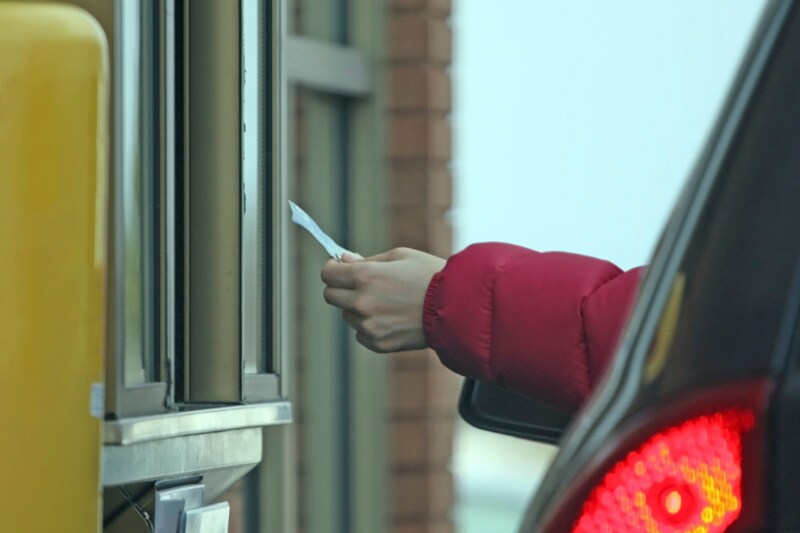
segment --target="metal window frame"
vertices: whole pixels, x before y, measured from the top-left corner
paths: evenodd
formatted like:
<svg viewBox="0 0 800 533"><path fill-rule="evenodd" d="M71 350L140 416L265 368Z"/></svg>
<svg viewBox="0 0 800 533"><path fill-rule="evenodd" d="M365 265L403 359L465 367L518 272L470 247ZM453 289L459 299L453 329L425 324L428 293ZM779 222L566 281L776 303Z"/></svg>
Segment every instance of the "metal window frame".
<svg viewBox="0 0 800 533"><path fill-rule="evenodd" d="M132 39L137 53L143 53L139 43L147 40L143 35L145 24L154 24L159 16L164 22L158 24L158 42L148 44L157 46L168 20L165 9L153 12L154 3L143 1L115 0L113 8L114 32L114 116L114 174L117 178L113 190L114 218L112 222L114 240L113 283L114 293L112 318L113 330L113 357L109 358L107 377L107 399L106 412L117 418L167 411L168 397L168 383L162 380L127 386L125 376L126 344L125 305L125 285L126 281L125 244L126 218L124 200L125 188L123 184L134 165L126 149L128 141L138 142L143 129L162 124L162 108L165 91L161 84L150 88L158 97L142 98L145 106L139 113L140 121L125 120L121 118L129 115L130 93L134 93L133 98L140 98L141 86L129 80L124 67L132 52L129 48ZM161 164L163 152L160 148L143 146L139 167L145 178ZM142 337L150 337L154 329L160 334L163 330L160 313L142 321ZM142 344L146 356L158 361L159 373L163 373L166 358L151 351L157 347ZM158 71L158 80L163 80L163 65L151 65L152 57L145 53L141 63ZM143 253L160 262L161 250L145 250L151 243L143 235ZM156 295L156 303L143 294L143 308L159 307L162 296ZM141 213L145 225L153 223L146 213ZM158 228L149 228L161 238L162 230Z"/></svg>
<svg viewBox="0 0 800 533"><path fill-rule="evenodd" d="M375 82L374 60L363 51L350 47L295 36L287 38L285 2L273 2L269 12L252 0L242 0L242 28L248 41L253 31L250 15L251 9L262 10L255 19L263 21L259 39L262 44L267 40L267 23L272 47L267 51L270 62L269 98L259 100L264 109L256 111L259 117L271 112L269 122L262 118L257 131L270 153L253 152L252 138L244 131L249 124L239 114L240 136L246 162L251 153L262 158L256 166L262 169L261 189L254 188L252 168L243 173L242 207L251 202L250 193L258 190L258 203L270 208L271 224L254 220L245 209L241 210L241 247L251 246L255 239L262 243L269 241L262 258L246 253L242 254L239 272L243 279L238 307L242 320L238 334L243 347L236 356L241 364L260 351L273 360L265 366L270 373L251 374L240 364L241 380L240 397L243 402L276 400L252 407L270 409L277 413L270 423L279 426L263 426L264 449L269 450L271 460L262 463L259 485L263 504L259 509L263 524L291 524L295 517L291 510L296 503L291 488L295 482L293 428L281 424L291 420L291 406L287 400L291 395L291 378L290 344L285 333L292 320L287 314L292 273L286 264L287 252L290 243L286 201L288 174L288 115L291 87L302 86L327 93L345 96L355 103L348 109L353 121L352 142L363 148L349 154L357 186L353 188L351 202L361 207L349 215L356 247L379 248L382 243L382 229L375 223L382 218L382 206L372 200L382 197L382 186L375 177L383 149L380 132L383 124L379 115L381 91ZM156 388L127 388L125 397L112 404L114 412L126 417L118 422L107 422L108 435L104 455L107 471L116 473L105 477L104 486L128 481L141 476L141 472L113 470L131 462L134 457L150 457L155 448L169 452L176 446L193 446L202 440L208 427L195 434L168 437L167 433L148 441L123 444L125 428L152 417L128 417L148 410L117 410L123 404L142 405L156 396L159 409L163 409L165 401L173 407L182 403L172 387L168 392L166 382ZM179 239L182 228L171 225L160 230L169 250L161 259L165 272L167 288L162 295L166 321L163 326L166 360L173 366L180 353L181 323L175 321L175 314L182 303L176 299L176 286L190 281L176 271L180 258L176 256L175 241ZM350 371L356 419L368 418L367 403L358 401L365 398L373 399L386 381L363 379L365 375L380 376L385 363L351 345L351 352L359 361ZM373 470L371 481L357 479L351 501L374 490L373 477L383 475L375 465L381 462L382 441L386 437L360 426L350 434L354 453L363 453L368 460L350 466L354 471ZM373 25L377 6L371 6L352 18L364 17L365 10L373 13L352 28L357 45L372 52L381 48L382 31ZM164 185L166 220L172 224L182 198L174 196L176 162L174 153L161 155L165 158L166 172L172 173L172 181ZM375 530L363 524L379 524L382 516L381 506L376 505L368 512L360 509L352 519L358 531ZM247 450L253 450L257 439L246 437L239 428L217 428L219 438L241 438L248 442ZM271 298L259 300L247 290L248 280L254 280L257 287L269 281L273 291ZM181 417L182 413L162 414L152 427L167 426ZM245 76L242 81L246 107L251 106L254 89ZM262 64L267 57L254 58L246 52L242 59L245 70L254 60ZM177 101L173 100L166 110L176 127L186 126L174 122ZM287 71L287 57L293 62L306 61L304 68ZM223 414L234 407L198 410L201 414ZM268 261L271 270L256 267L254 275L252 266L257 260ZM208 457L208 463L194 465L193 469L200 471L209 467L214 458ZM254 304L262 315L254 321L250 319ZM264 329L267 320L273 334L265 338ZM191 193L188 182L182 181L184 192ZM157 469L147 476L161 476L165 473ZM256 83L265 91L266 80L260 79ZM172 87L167 93L179 99ZM167 38L175 35L174 25ZM266 388L275 393L262 394ZM112 369L112 375L117 375L119 369Z"/></svg>
<svg viewBox="0 0 800 533"><path fill-rule="evenodd" d="M184 132L184 147L187 161L183 178L185 198L184 222L186 254L184 273L189 279L184 302L183 389L182 403L238 403L241 399L241 351L240 347L241 299L241 229L240 56L240 12L225 1L201 0L188 2L184 2L189 45L185 52L184 64L188 70L187 98L188 124Z"/></svg>
<svg viewBox="0 0 800 533"><path fill-rule="evenodd" d="M281 206L269 201L280 197L280 168L274 164L269 165L269 154L278 153L274 142L280 138L275 130L279 117L272 107L276 93L271 82L279 78L280 73L275 71L272 59L272 45L268 45L267 33L272 31L267 27L274 15L258 0L241 0L241 77L242 219L241 300L242 402L249 403L275 400L282 397L280 371L285 352L273 337L280 336L280 330L274 323L275 318L280 316L280 277L268 277L271 272L282 271L277 263L283 255L273 244L282 242L267 230L267 213L280 212ZM282 218L271 217L272 224L278 224ZM271 307L277 295L279 309Z"/></svg>
<svg viewBox="0 0 800 533"><path fill-rule="evenodd" d="M237 130L241 129L239 143L227 157L227 169L241 178L241 190L222 199L235 206L241 217L225 217L227 230L221 241L233 241L238 249L219 270L208 272L206 263L192 259L191 233L183 233L183 250L177 250L178 233L192 227L190 198L199 196L196 183L193 191L187 175L182 177L182 198L176 198L176 127L182 127L181 139L190 139L190 111L177 117L178 99L190 95L191 80L184 80L184 94L176 95L176 53L175 0L143 0L132 2L114 1L116 44L115 51L116 115L122 117L129 102L128 91L140 91L124 71L124 62L140 50L131 51L127 38L133 33L133 46L147 45L144 27L158 23L157 35L148 41L158 50L147 52L148 57L159 59L156 97L144 99L153 106L142 111L153 119L149 121L118 120L115 138L116 174L124 178L126 166L132 168L124 147L127 138L140 138L142 129L156 128L157 144L143 156L141 166L159 175L157 190L164 203L157 240L162 243L155 252L161 278L159 294L142 304L147 309L156 309L157 320L142 338L159 338L158 345L144 348L156 350L161 374L176 377L181 384L197 385L201 375L215 377L176 399L175 378L125 387L125 323L123 310L125 303L125 235L124 188L115 190L115 269L114 357L109 364L109 412L118 417L149 414L195 402L258 402L282 399L279 373L285 352L279 335L283 308L281 293L283 227L278 216L271 233L266 226L265 208L283 214L281 157L268 158L266 154L280 154L282 92L273 87L272 103L264 101L265 79L280 80L282 61L271 61L269 74L263 73L266 11L258 0L241 0L239 14L222 38L240 59L239 75L219 82L235 102L241 97ZM192 278L205 272L213 278L230 267L239 271L238 292L232 299L211 295L203 287L199 292L216 306L229 307L227 335L219 334L219 323L214 326L216 346L199 355L192 349L191 312ZM219 379L218 360L235 358L236 378ZM265 282L270 282L276 292L273 305L264 300ZM215 206L220 202L213 184L203 200ZM188 199L183 206L184 220L176 221L177 203ZM182 152L186 170L192 154L188 148ZM266 108L274 122L267 136ZM189 299L177 302L179 284ZM234 347L227 356L220 354L219 346ZM184 271L178 272L178 254L182 252ZM176 370L177 358L183 357L184 365ZM182 314L180 325L176 314L180 305ZM183 56L184 66L190 65L190 58ZM265 338L266 332L275 333L274 338ZM275 322L264 327L265 318ZM196 342L195 347L210 343Z"/></svg>
<svg viewBox="0 0 800 533"><path fill-rule="evenodd" d="M189 281L185 314L188 344L184 349L186 403L208 402L251 403L280 400L285 397L281 390L280 368L283 352L275 338L280 329L271 323L280 315L280 301L274 310L266 300L281 299L274 291L280 286L280 252L272 243L283 242L275 236L276 227L270 233L266 223L266 210L282 209L275 199L281 196L275 157L270 167L267 155L276 153L275 111L267 105L265 78L277 79L275 72L265 72L265 40L267 13L258 0L240 0L238 12L233 13L225 3L202 1L189 3L190 33L198 25L187 62L189 66L189 126L186 131L189 148L187 173ZM202 58L213 50L215 56L224 54L226 61L207 63ZM238 186L230 181L235 175Z"/></svg>
<svg viewBox="0 0 800 533"><path fill-rule="evenodd" d="M374 92L373 68L365 52L355 48L301 36L289 36L286 41L286 53L287 76L289 83L326 93L355 98L369 97Z"/></svg>
<svg viewBox="0 0 800 533"><path fill-rule="evenodd" d="M263 324L265 301L256 294L268 279L278 287L284 269L273 266L270 279L264 273L263 257L242 250L250 245L255 250L266 232L262 209L246 210L245 195L256 189L255 206L266 203L258 198L265 187L265 164L261 151L267 122L262 118L262 76L246 79L244 69L260 70L261 49L253 56L241 49L241 38L254 39L255 49L263 39L265 17L252 11L262 9L256 0L241 0L241 10L233 14L228 9L223 38L228 52L243 61L233 66L237 74L221 82L234 103L244 94L244 102L233 104L242 111L231 115L212 107L225 98L205 93L212 111L221 116L226 127L233 125L236 146L226 146L218 168L233 170L222 178L235 177L236 184L223 194L221 212L228 232L235 235L233 252L224 260L242 276L230 298L224 294L219 302L234 309L224 335L247 344L248 350L227 350L227 360L234 368L222 381L203 388L199 397L186 396L164 382L140 387L117 388L124 352L124 317L115 313L115 356L111 358L112 412L119 419L106 421L103 460L105 486L155 479L186 472L201 473L218 488L244 474L262 458L262 427L287 424L292 418L291 404L279 392L280 358L286 358L280 335L271 336L272 348L268 353ZM190 75L183 68L184 80L176 79L176 62L191 67L186 46L189 35L187 7L201 4L195 0L141 0L159 7L163 22L158 40L167 73L161 73L157 114L159 126L158 167L164 210L160 232L161 246L159 258L163 284L159 297L162 365L170 364L173 377L208 363L205 370L212 370L220 351L207 350L200 356L192 353L184 327L191 325L190 309L183 297L191 295L191 277L201 263L191 261L191 194L197 194L198 181L190 182L188 169L191 155L185 145L175 145L191 138L191 112L180 112L191 97ZM268 374L245 375L245 357L274 356L275 363L263 365ZM115 197L117 220L115 242L124 243L121 190ZM219 185L215 175L205 176L212 188L203 198L216 208L213 187ZM114 281L116 296L123 296L124 269L119 268ZM213 10L224 6L216 0L210 0L203 16L216 23ZM281 119L271 121L273 144L279 144ZM283 225L274 225L271 242L282 243ZM273 176L280 181L282 157L273 157ZM138 19L126 21L120 8L117 23L120 27L127 22L138 28ZM254 405L240 405L248 394L262 402ZM240 174L242 157L255 163ZM268 248L269 259L282 257L280 250ZM279 207L280 191L273 193L273 210ZM117 246L118 267L124 266L124 256ZM186 17L180 29L176 27L175 16ZM176 368L176 359L185 356L184 367ZM115 67L122 65L121 51L117 51ZM252 116L257 117L257 127L248 127ZM273 101L273 113L280 109L280 103ZM279 311L285 300L272 303ZM280 69L270 75L279 80ZM114 110L120 113L122 103L118 102ZM270 187L282 191L280 182ZM217 90L201 84L202 90ZM113 303L118 310L123 299ZM239 27L248 29L240 36ZM116 0L121 9L124 0Z"/></svg>

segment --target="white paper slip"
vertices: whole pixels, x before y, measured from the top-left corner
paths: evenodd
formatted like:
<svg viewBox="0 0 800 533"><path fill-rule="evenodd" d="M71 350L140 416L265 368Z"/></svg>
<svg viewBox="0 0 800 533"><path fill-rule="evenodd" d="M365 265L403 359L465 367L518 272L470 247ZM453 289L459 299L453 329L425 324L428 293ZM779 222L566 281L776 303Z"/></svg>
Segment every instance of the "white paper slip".
<svg viewBox="0 0 800 533"><path fill-rule="evenodd" d="M289 203L292 213L292 221L307 230L326 250L329 255L338 261L341 261L341 257L347 250L338 245L335 241L328 236L309 215L293 202L289 199Z"/></svg>

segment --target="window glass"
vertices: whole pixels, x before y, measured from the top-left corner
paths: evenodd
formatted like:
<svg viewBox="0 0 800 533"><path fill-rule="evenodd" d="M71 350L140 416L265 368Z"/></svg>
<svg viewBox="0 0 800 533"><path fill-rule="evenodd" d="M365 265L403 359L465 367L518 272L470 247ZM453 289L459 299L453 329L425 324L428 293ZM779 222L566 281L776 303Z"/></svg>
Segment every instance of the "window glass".
<svg viewBox="0 0 800 533"><path fill-rule="evenodd" d="M307 531L331 531L344 533L351 530L347 522L350 465L347 444L350 422L348 418L350 387L349 333L335 308L321 304L322 284L319 273L322 265L328 258L324 249L301 229L292 227L292 250L296 250L291 267L295 272L294 303L292 340L295 346L297 372L294 399L303 422L298 428L300 432L302 471L307 473L300 485L300 516ZM294 93L294 149L290 193L297 203L309 213L332 238L347 249L347 223L348 105L345 98L297 88Z"/></svg>
<svg viewBox="0 0 800 533"><path fill-rule="evenodd" d="M291 33L306 37L343 44L348 44L350 5L348 0L289 0L290 28Z"/></svg>
<svg viewBox="0 0 800 533"><path fill-rule="evenodd" d="M122 197L122 214L118 221L123 227L123 283L124 385L141 384L158 379L158 349L159 329L157 321L160 300L158 282L159 262L158 239L158 175L155 165L157 152L154 145L152 131L156 125L158 99L155 90L157 79L156 64L147 44L147 35L153 30L148 26L152 20L139 2L135 0L118 5L125 24L121 29L119 57L120 81L117 92L120 126L119 131L121 147L117 169L120 173L118 180Z"/></svg>

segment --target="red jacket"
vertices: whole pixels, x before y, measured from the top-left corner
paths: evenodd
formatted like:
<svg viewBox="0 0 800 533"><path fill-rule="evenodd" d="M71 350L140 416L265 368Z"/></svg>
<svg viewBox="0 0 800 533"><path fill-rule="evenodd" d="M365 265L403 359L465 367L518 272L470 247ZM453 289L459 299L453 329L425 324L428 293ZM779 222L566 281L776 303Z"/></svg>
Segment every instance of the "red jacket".
<svg viewBox="0 0 800 533"><path fill-rule="evenodd" d="M497 243L487 243L471 246L450 258L444 269L433 277L426 294L423 321L427 341L447 367L465 376L495 382L563 409L574 410L579 407L607 366L628 313L641 275L641 268L624 272L610 262L579 255L557 252L542 253L517 246Z"/></svg>

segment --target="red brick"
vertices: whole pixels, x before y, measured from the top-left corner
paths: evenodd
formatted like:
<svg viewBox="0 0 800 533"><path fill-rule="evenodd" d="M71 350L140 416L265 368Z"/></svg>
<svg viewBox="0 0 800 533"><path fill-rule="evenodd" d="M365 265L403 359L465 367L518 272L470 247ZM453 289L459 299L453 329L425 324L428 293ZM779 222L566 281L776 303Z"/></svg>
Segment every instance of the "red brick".
<svg viewBox="0 0 800 533"><path fill-rule="evenodd" d="M427 109L428 94L426 75L426 66L417 64L399 65L391 69L391 89L390 100L392 109L411 110L423 110Z"/></svg>
<svg viewBox="0 0 800 533"><path fill-rule="evenodd" d="M452 181L452 175L449 169L437 166L431 169L428 175L429 176L427 189L428 193L428 205L434 207L448 209L451 207L453 199Z"/></svg>
<svg viewBox="0 0 800 533"><path fill-rule="evenodd" d="M450 466L453 444L453 430L455 423L455 410L446 417L433 418L420 417L393 421L391 433L393 438L392 467L394 471L420 471L426 469L446 469Z"/></svg>
<svg viewBox="0 0 800 533"><path fill-rule="evenodd" d="M449 112L452 108L452 84L449 72L444 71L440 69L435 69L430 72L429 77L428 96L429 94L429 109Z"/></svg>
<svg viewBox="0 0 800 533"><path fill-rule="evenodd" d="M450 77L447 69L452 53L452 33L449 23L451 0L390 0L390 111L388 129L389 182L387 187L391 246L408 246L447 256L451 252L452 232L447 217L452 201L452 178L449 167L452 151L449 115L452 106ZM397 533L453 533L454 528L450 517L454 494L449 465L452 453L453 430L460 379L444 367L430 350L393 354L390 364L391 387L389 409L392 452L392 532Z"/></svg>
<svg viewBox="0 0 800 533"><path fill-rule="evenodd" d="M390 0L390 5L392 9L424 9L429 1L427 0Z"/></svg>
<svg viewBox="0 0 800 533"><path fill-rule="evenodd" d="M444 519L430 519L423 521L412 521L396 522L391 533L455 533L454 525L450 519Z"/></svg>
<svg viewBox="0 0 800 533"><path fill-rule="evenodd" d="M429 491L429 512L432 516L444 518L449 515L455 499L452 474L447 466L433 472L431 478L431 483Z"/></svg>
<svg viewBox="0 0 800 533"><path fill-rule="evenodd" d="M428 0L429 6L431 11L448 16L452 13L452 0Z"/></svg>
<svg viewBox="0 0 800 533"><path fill-rule="evenodd" d="M393 120L391 129L390 150L390 154L394 157L408 158L411 157L427 157L430 151L430 142L429 125L430 119L424 116L398 116Z"/></svg>
<svg viewBox="0 0 800 533"><path fill-rule="evenodd" d="M397 165L392 173L388 191L388 205L395 207L428 207L448 209L452 202L452 178L450 172L444 165L436 164L426 164L421 160L415 160L416 164L403 166Z"/></svg>
<svg viewBox="0 0 800 533"><path fill-rule="evenodd" d="M394 12L406 10L422 10L442 16L449 16L452 10L452 4L451 0L390 0L390 7Z"/></svg>
<svg viewBox="0 0 800 533"><path fill-rule="evenodd" d="M423 158L450 159L452 150L450 121L445 117L436 117L413 115L401 115L394 118L391 129L390 155L395 158Z"/></svg>
<svg viewBox="0 0 800 533"><path fill-rule="evenodd" d="M403 209L392 209L393 224L390 233L391 246L396 247L400 246L409 247L425 251L429 248L428 231L428 225L427 212L425 208L419 209L415 208Z"/></svg>
<svg viewBox="0 0 800 533"><path fill-rule="evenodd" d="M452 55L452 31L448 22L445 18L428 16L425 12L412 11L408 12L398 12L391 18L390 39L390 55L393 60L408 61L424 61L442 65L450 63Z"/></svg>
<svg viewBox="0 0 800 533"><path fill-rule="evenodd" d="M422 518L428 515L429 505L429 473L425 470L420 471L402 472L393 473L393 484L394 504L392 510L394 519Z"/></svg>
<svg viewBox="0 0 800 533"><path fill-rule="evenodd" d="M440 364L436 355L432 350L416 350L414 351L402 352L391 355L390 366L393 371L399 371L411 369L422 369L427 368L434 364Z"/></svg>
<svg viewBox="0 0 800 533"><path fill-rule="evenodd" d="M427 387L429 402L429 407L433 413L452 413L456 411L458 398L463 379L442 366L441 368L433 370L428 374L428 382Z"/></svg>
<svg viewBox="0 0 800 533"><path fill-rule="evenodd" d="M393 515L395 520L400 521L418 518L422 515L443 519L449 515L454 499L452 475L446 467L429 471L402 471L394 474L393 485L395 493Z"/></svg>
<svg viewBox="0 0 800 533"><path fill-rule="evenodd" d="M445 224L443 217L448 209L424 206L389 206L392 212L393 222L390 233L391 246L404 246L419 249L443 257L447 257L451 254L450 239L450 230Z"/></svg>
<svg viewBox="0 0 800 533"><path fill-rule="evenodd" d="M413 468L420 469L429 465L429 429L422 419L405 420L393 421L391 425L392 469L399 470Z"/></svg>
<svg viewBox="0 0 800 533"><path fill-rule="evenodd" d="M407 417L420 416L426 413L428 402L428 392L425 386L426 378L426 371L417 369L405 369L395 371L390 374L390 395L389 404L391 417Z"/></svg>
<svg viewBox="0 0 800 533"><path fill-rule="evenodd" d="M428 0L389 0L389 4L392 10L403 9L414 9L421 10L425 8L427 4Z"/></svg>
<svg viewBox="0 0 800 533"><path fill-rule="evenodd" d="M429 60L441 64L449 64L452 60L452 29L448 22L444 19L432 19L430 26Z"/></svg>
<svg viewBox="0 0 800 533"><path fill-rule="evenodd" d="M446 419L437 421L428 441L429 448L428 455L428 459L432 465L437 465L448 468L451 462L453 447L453 441L456 412L452 411Z"/></svg>
<svg viewBox="0 0 800 533"><path fill-rule="evenodd" d="M451 124L449 118L445 117L433 118L431 126L430 153L434 158L450 159L452 154L452 137Z"/></svg>
<svg viewBox="0 0 800 533"><path fill-rule="evenodd" d="M449 221L443 220L431 229L428 241L429 246L428 251L433 254L442 257L447 258L453 253L452 236L452 227ZM435 213L432 218L439 218Z"/></svg>
<svg viewBox="0 0 800 533"><path fill-rule="evenodd" d="M437 68L422 64L401 64L392 69L391 90L391 107L396 110L411 111L429 111L449 112L451 108L451 82L449 74L443 68Z"/></svg>
<svg viewBox="0 0 800 533"><path fill-rule="evenodd" d="M428 59L430 37L429 36L429 20L424 14L416 12L395 14L391 19L390 30L390 43L391 57L395 59L412 60L424 60Z"/></svg>
<svg viewBox="0 0 800 533"><path fill-rule="evenodd" d="M391 178L387 192L388 196L387 201L387 205L398 207L421 207L427 204L428 198L427 192L429 176L429 165L421 164L405 169L395 168L391 173Z"/></svg>

